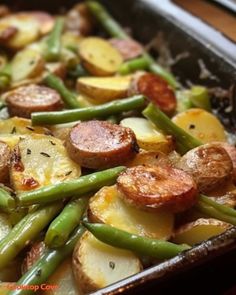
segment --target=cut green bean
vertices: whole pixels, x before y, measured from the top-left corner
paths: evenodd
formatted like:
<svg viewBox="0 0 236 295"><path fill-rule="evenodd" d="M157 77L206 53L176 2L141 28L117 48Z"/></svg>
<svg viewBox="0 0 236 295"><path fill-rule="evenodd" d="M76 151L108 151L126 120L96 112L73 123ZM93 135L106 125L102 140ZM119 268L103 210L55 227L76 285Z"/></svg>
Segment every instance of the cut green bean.
<svg viewBox="0 0 236 295"><path fill-rule="evenodd" d="M181 252L185 250L191 248L186 245L177 245L166 241L153 239L128 233L128 232L118 229L109 225L104 224L92 223L83 222L83 225L98 239L103 242L112 246L133 251L140 254L149 256L154 257L160 259L167 259L175 256Z"/></svg>
<svg viewBox="0 0 236 295"><path fill-rule="evenodd" d="M38 235L48 224L62 208L62 206L59 202L58 204L52 204L41 208L36 211L25 216L19 223L15 225L11 232L0 242L0 269L4 268L9 262L15 258L22 249L26 246L28 242L36 238Z"/></svg>
<svg viewBox="0 0 236 295"><path fill-rule="evenodd" d="M232 216L236 218L236 210L227 206L223 205L218 203L206 196L202 195L200 195L199 198L200 201L210 206L211 206L217 210L227 215Z"/></svg>
<svg viewBox="0 0 236 295"><path fill-rule="evenodd" d="M158 108L153 105L154 104L149 104L145 110L143 111L143 115L151 121L162 131L166 134L171 135L176 139L176 141L177 151L183 154L192 149L201 145L203 143L202 142L192 136L179 127L174 123Z"/></svg>
<svg viewBox="0 0 236 295"><path fill-rule="evenodd" d="M142 56L128 61L122 64L118 71L119 74L123 75L127 75L134 72L138 70L144 70L148 69L148 68L150 64L149 60L144 56Z"/></svg>
<svg viewBox="0 0 236 295"><path fill-rule="evenodd" d="M75 200L70 201L65 207L63 210L50 225L47 231L45 238L45 244L51 248L55 248L60 247L64 245L68 239L69 236L76 227L77 226L78 226L87 206L88 202L88 198L87 197L83 197L83 198Z"/></svg>
<svg viewBox="0 0 236 295"><path fill-rule="evenodd" d="M210 97L207 88L202 86L193 86L190 90L190 100L192 103L194 107L205 109L207 111L211 112L211 108Z"/></svg>
<svg viewBox="0 0 236 295"><path fill-rule="evenodd" d="M107 32L113 37L119 38L122 39L126 39L130 38L129 36L118 23L113 18L109 13L99 2L90 0L86 2L86 4L90 10L91 12L106 31ZM154 73L159 75L169 83L173 88L178 88L179 84L173 75L155 62L155 60L147 53L142 54L147 61L149 65L149 70Z"/></svg>
<svg viewBox="0 0 236 295"><path fill-rule="evenodd" d="M34 190L27 192L22 193L18 195L19 202L22 206L26 206L34 204L41 204L45 203L52 202L74 196L78 197L97 190L106 185L110 185L114 184L118 176L126 167L120 166L119 167L113 168L90 174L81 177L73 180L67 181L53 185L46 186L39 189Z"/></svg>
<svg viewBox="0 0 236 295"><path fill-rule="evenodd" d="M213 207L202 201L198 201L198 202L195 206L197 210L206 215L210 217L215 218L222 221L227 222L231 224L236 226L236 217L235 217L231 215L226 214L219 210L218 210L214 207Z"/></svg>
<svg viewBox="0 0 236 295"><path fill-rule="evenodd" d="M0 187L0 209L10 209L15 208L16 205L15 200L11 195L9 192L4 189Z"/></svg>
<svg viewBox="0 0 236 295"><path fill-rule="evenodd" d="M68 89L67 89L62 80L58 77L52 74L50 74L45 78L44 82L50 87L56 90L61 96L67 108L80 108L81 106L78 100L76 95Z"/></svg>
<svg viewBox="0 0 236 295"><path fill-rule="evenodd" d="M30 286L32 285L40 287L41 284L46 283L49 277L54 273L57 268L73 251L75 246L79 239L82 235L84 231L83 227L79 226L74 232L67 242L63 247L56 249L58 250L49 249L45 252L39 260L31 267L29 271L24 274L16 284L16 285L21 286ZM17 290L10 291L8 295L30 295L35 294L34 289L26 289L20 288Z"/></svg>
<svg viewBox="0 0 236 295"><path fill-rule="evenodd" d="M104 118L114 114L141 108L145 106L145 97L142 95L138 95L130 98L116 100L100 105L83 108L76 110L72 110L53 112L38 112L32 113L31 117L33 125L40 125L44 124L48 125L52 125L71 122L81 120L81 121L94 119L97 118Z"/></svg>
<svg viewBox="0 0 236 295"><path fill-rule="evenodd" d="M64 24L64 20L62 17L58 17L56 20L55 24L52 31L51 32L46 41L47 47L45 55L46 60L52 62L58 61L60 59L61 47L61 35L63 30Z"/></svg>

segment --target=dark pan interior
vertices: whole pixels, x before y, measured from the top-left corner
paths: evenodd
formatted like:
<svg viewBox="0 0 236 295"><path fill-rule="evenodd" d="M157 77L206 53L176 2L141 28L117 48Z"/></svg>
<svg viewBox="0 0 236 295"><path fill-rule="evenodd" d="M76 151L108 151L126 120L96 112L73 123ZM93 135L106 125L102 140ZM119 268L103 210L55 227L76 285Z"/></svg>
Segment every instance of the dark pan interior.
<svg viewBox="0 0 236 295"><path fill-rule="evenodd" d="M157 10L154 6L148 5L148 2L155 2L160 4L158 0L153 1L123 0L104 0L100 2L103 2L114 16L118 20L126 27L130 28L135 38L147 44L152 39L156 36L158 32L162 32L172 56L174 57L187 51L186 58L182 59L171 68L173 72L184 85L190 82L197 84L205 85L209 87L220 87L227 90L231 88L235 83L236 71L236 67L230 59L219 51L212 47L197 34L191 33L187 27L183 27L181 21L168 17L168 13L163 11ZM222 294L224 288L231 285L236 282L236 270L235 266L236 260L236 227L220 236L204 243L197 247L192 249L188 254L179 256L166 263L154 267L105 289L95 293L98 294L118 294L122 292L129 294L178 294ZM51 0L32 1L30 0L6 0L6 3L16 9L44 9L53 12L61 11L61 7L69 7L79 1L67 0L66 1L60 0L55 1ZM234 118L236 118L235 103L236 97L233 92L223 99L217 98L214 100L215 106L220 112L221 116L229 129L234 132ZM203 61L207 68L212 74L212 76L204 79L200 78L200 73L199 60ZM225 108L228 104L232 104L232 111L225 113ZM196 21L196 28L198 24Z"/></svg>

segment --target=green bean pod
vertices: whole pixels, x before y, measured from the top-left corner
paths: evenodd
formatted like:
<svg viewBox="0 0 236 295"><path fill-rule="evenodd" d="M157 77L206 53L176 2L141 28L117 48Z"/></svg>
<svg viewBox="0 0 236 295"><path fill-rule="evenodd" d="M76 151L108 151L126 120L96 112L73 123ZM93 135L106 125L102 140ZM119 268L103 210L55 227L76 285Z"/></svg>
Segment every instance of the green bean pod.
<svg viewBox="0 0 236 295"><path fill-rule="evenodd" d="M115 100L104 104L73 110L69 110L54 112L38 112L32 113L31 117L33 125L43 125L41 124L51 125L76 121L81 120L81 121L94 119L97 118L104 118L114 114L141 108L145 106L145 97L142 95L138 95L130 98Z"/></svg>
<svg viewBox="0 0 236 295"><path fill-rule="evenodd" d="M190 248L186 245L180 245L174 244L170 242L148 238L129 233L124 231L105 224L91 223L83 222L83 225L98 239L103 242L112 246L133 251L142 255L150 256L155 258L162 259L167 259L175 256L181 252Z"/></svg>
<svg viewBox="0 0 236 295"><path fill-rule="evenodd" d="M143 111L143 115L153 123L162 131L166 134L171 135L176 139L176 141L177 151L183 154L192 149L201 145L203 143L202 142L192 136L179 127L174 123L158 108L153 105L154 104L149 104L145 110Z"/></svg>
<svg viewBox="0 0 236 295"><path fill-rule="evenodd" d="M26 246L29 241L31 241L38 236L38 235L48 224L61 209L63 204L59 203L57 204L52 204L41 208L25 216L20 222L16 224L12 230L0 243L0 269L4 268L7 264L15 258L22 249Z"/></svg>
<svg viewBox="0 0 236 295"><path fill-rule="evenodd" d="M89 198L85 197L80 199L70 201L64 208L63 210L55 219L50 225L47 231L45 238L45 243L48 247L52 248L55 248L60 247L64 245L68 239L69 236L76 226L78 226L87 206L88 202L88 199Z"/></svg>
<svg viewBox="0 0 236 295"><path fill-rule="evenodd" d="M11 195L9 192L4 189L0 187L0 208L4 210L4 209L8 210L9 209L15 208L16 204L15 200Z"/></svg>
<svg viewBox="0 0 236 295"><path fill-rule="evenodd" d="M55 250L52 249L48 249L36 263L32 266L28 272L27 271L15 285L22 286L28 286L32 285L37 286L40 288L41 284L46 283L49 277L54 273L57 268L72 252L77 242L82 235L84 231L83 227L78 226L72 235L64 246ZM19 289L17 290L10 291L8 295L28 295L35 294L35 291L31 289Z"/></svg>
<svg viewBox="0 0 236 295"><path fill-rule="evenodd" d="M150 64L149 60L144 56L140 56L142 57L135 58L123 63L120 68L119 67L118 73L122 75L127 75L138 70L144 70L148 69L148 68Z"/></svg>
<svg viewBox="0 0 236 295"><path fill-rule="evenodd" d="M126 167L120 166L118 167L112 168L80 177L80 178L56 184L47 186L34 190L22 193L18 195L19 202L22 206L26 206L34 204L41 204L45 203L52 202L74 196L78 197L97 190L106 185L110 185L114 184L118 176Z"/></svg>

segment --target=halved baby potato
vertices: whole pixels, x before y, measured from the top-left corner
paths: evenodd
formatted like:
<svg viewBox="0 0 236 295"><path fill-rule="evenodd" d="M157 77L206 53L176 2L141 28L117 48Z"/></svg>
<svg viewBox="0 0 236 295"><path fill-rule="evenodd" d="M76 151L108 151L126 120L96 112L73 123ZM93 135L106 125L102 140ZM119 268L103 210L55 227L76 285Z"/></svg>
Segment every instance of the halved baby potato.
<svg viewBox="0 0 236 295"><path fill-rule="evenodd" d="M176 124L190 134L200 140L204 143L207 143L213 141L226 141L226 134L223 126L219 120L216 116L202 109L194 108L178 114L171 120Z"/></svg>
<svg viewBox="0 0 236 295"><path fill-rule="evenodd" d="M33 134L32 136L27 136L20 140L13 153L12 161L10 171L10 176L11 182L16 192L31 190L37 188L79 177L81 173L80 166L75 163L70 159L62 142L55 137L37 134Z"/></svg>
<svg viewBox="0 0 236 295"><path fill-rule="evenodd" d="M89 206L89 218L94 222L101 222L118 228L131 233L153 238L162 239L167 239L171 236L173 228L174 222L174 216L172 213L162 210L160 210L154 213L152 212L147 212L130 206L123 201L119 196L116 186L111 186L109 187L105 187L98 191L95 196L90 199Z"/></svg>
<svg viewBox="0 0 236 295"><path fill-rule="evenodd" d="M85 232L74 249L73 258L73 270L78 286L84 293L88 293L92 292L128 277L142 271L142 266L139 260L132 252L125 250L112 247L99 241L89 232Z"/></svg>
<svg viewBox="0 0 236 295"><path fill-rule="evenodd" d="M116 76L114 77L87 77L79 78L77 81L77 87L78 91L83 93L92 98L98 103L102 103L110 101L115 99L122 98L126 97L128 91L131 78L131 76Z"/></svg>
<svg viewBox="0 0 236 295"><path fill-rule="evenodd" d="M44 68L45 61L40 53L32 49L24 49L16 54L11 63L12 81L15 82L39 76L43 72Z"/></svg>
<svg viewBox="0 0 236 295"><path fill-rule="evenodd" d="M231 225L227 223L216 219L210 218L208 219L204 218L200 218L195 221L185 224L176 230L173 236L172 240L174 243L181 244L183 243L192 246L196 244L204 241L214 236L216 236L222 233L228 229Z"/></svg>
<svg viewBox="0 0 236 295"><path fill-rule="evenodd" d="M88 37L81 41L79 48L79 52L83 65L92 75L99 76L108 76L112 75L116 73L123 61L121 54L107 41L101 38L97 37Z"/></svg>
<svg viewBox="0 0 236 295"><path fill-rule="evenodd" d="M169 153L173 148L173 142L171 138L172 137L167 137L165 136L155 128L155 127L151 122L144 118L132 117L134 118L129 118L123 119L120 123L122 126L130 128L134 131L139 146L145 150L152 151L160 151L165 153Z"/></svg>
<svg viewBox="0 0 236 295"><path fill-rule="evenodd" d="M4 30L7 28L11 27L16 29L17 30L15 34L10 38L4 42L4 45L11 49L16 50L18 50L22 48L36 40L40 35L40 25L36 18L33 16L29 14L25 13L15 13L17 14L12 14L6 16L0 20L0 33L2 28Z"/></svg>

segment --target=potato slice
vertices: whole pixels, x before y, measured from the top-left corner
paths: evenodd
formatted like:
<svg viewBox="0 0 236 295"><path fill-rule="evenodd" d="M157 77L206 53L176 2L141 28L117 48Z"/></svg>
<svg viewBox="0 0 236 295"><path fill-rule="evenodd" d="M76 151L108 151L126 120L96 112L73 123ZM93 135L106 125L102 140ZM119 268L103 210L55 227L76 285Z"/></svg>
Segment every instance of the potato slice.
<svg viewBox="0 0 236 295"><path fill-rule="evenodd" d="M45 62L41 55L37 51L30 49L24 49L16 54L12 61L12 78L13 82L15 82L39 76L43 71Z"/></svg>
<svg viewBox="0 0 236 295"><path fill-rule="evenodd" d="M77 97L77 99L83 108L84 107L88 107L96 105L96 101L93 99L83 94L79 94Z"/></svg>
<svg viewBox="0 0 236 295"><path fill-rule="evenodd" d="M17 117L13 117L5 120L0 120L0 136L4 136L8 134L15 135L13 134L26 135L30 135L35 133L40 134L46 134L46 135L50 134L50 132L48 128L37 126L32 126L31 124L31 120L23 118Z"/></svg>
<svg viewBox="0 0 236 295"><path fill-rule="evenodd" d="M65 48L66 48L75 52L78 52L80 44L83 39L83 37L74 32L66 31L68 32L63 33L61 37L62 46Z"/></svg>
<svg viewBox="0 0 236 295"><path fill-rule="evenodd" d="M86 69L92 74L96 76L108 76L112 75L116 73L123 61L121 54L107 41L101 38L95 37L88 37L83 40L80 44L79 49L79 53L83 64Z"/></svg>
<svg viewBox="0 0 236 295"><path fill-rule="evenodd" d="M83 93L92 98L98 103L102 103L116 99L126 97L127 95L128 90L131 78L131 76L123 76L121 77L118 76L114 77L87 77L79 78L77 81L77 87L78 91Z"/></svg>
<svg viewBox="0 0 236 295"><path fill-rule="evenodd" d="M82 293L77 288L72 269L72 260L70 256L69 258L64 261L56 270L53 274L48 280L47 283L49 290L42 292L42 295L65 295L63 294L72 295L82 295Z"/></svg>
<svg viewBox="0 0 236 295"><path fill-rule="evenodd" d="M118 228L128 232L136 234L153 238L162 239L168 239L172 233L173 228L174 218L173 214L162 210L154 213L141 210L130 206L125 203L119 196L116 186L111 186L102 188L94 197L90 199L89 206L89 218L94 222L102 222Z"/></svg>
<svg viewBox="0 0 236 295"><path fill-rule="evenodd" d="M184 243L189 245L192 246L196 244L206 240L214 236L216 236L222 233L228 229L231 225L227 223L216 219L211 218L207 219L205 218L201 218L194 221L186 224L177 229L172 239L174 243L180 244Z"/></svg>
<svg viewBox="0 0 236 295"><path fill-rule="evenodd" d="M31 136L27 136L21 140L15 149L14 152L10 170L10 178L14 189L18 192L29 190L52 184L59 183L66 180L79 177L81 173L80 167L69 158L65 148L60 140L54 137L37 134Z"/></svg>
<svg viewBox="0 0 236 295"><path fill-rule="evenodd" d="M89 232L85 232L76 246L73 255L73 269L76 280L83 292L88 293L104 287L140 272L142 268L140 261L132 252L112 247L99 241Z"/></svg>
<svg viewBox="0 0 236 295"><path fill-rule="evenodd" d="M62 62L54 62L52 63L47 63L45 64L46 72L44 74L45 78L48 74L48 72L53 74L61 78L61 79L65 79L67 70L66 65Z"/></svg>
<svg viewBox="0 0 236 295"><path fill-rule="evenodd" d="M172 137L167 137L160 133L151 122L146 119L142 118L138 118L134 117L136 118L129 118L123 119L120 123L122 126L131 128L134 132L139 146L145 150L152 151L160 151L165 153L169 153L173 148L173 142L171 138Z"/></svg>
<svg viewBox="0 0 236 295"><path fill-rule="evenodd" d="M17 14L12 14L1 19L0 22L0 32L2 27L4 30L5 28L10 27L16 28L17 30L16 34L13 35L4 45L10 48L11 49L17 50L22 48L36 40L40 35L40 25L36 18L29 14L23 13L15 13Z"/></svg>
<svg viewBox="0 0 236 295"><path fill-rule="evenodd" d="M172 118L173 122L190 134L200 140L204 143L207 143L213 141L226 141L226 136L225 131L223 126L219 120L216 116L202 109L193 108L195 109L190 109L184 112L180 113Z"/></svg>

